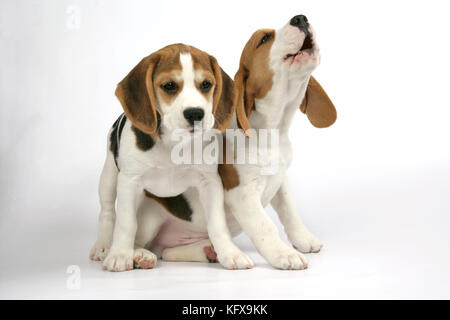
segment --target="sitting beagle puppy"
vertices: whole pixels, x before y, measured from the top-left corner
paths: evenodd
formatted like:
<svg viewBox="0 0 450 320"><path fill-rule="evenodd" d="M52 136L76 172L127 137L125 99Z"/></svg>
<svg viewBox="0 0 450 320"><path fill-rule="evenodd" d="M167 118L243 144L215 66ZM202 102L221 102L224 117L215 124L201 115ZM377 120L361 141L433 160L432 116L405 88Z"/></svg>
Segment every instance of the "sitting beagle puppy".
<svg viewBox="0 0 450 320"><path fill-rule="evenodd" d="M188 136L201 124L202 130L222 130L227 127L234 112L233 101L233 81L220 67L215 58L193 47L181 44L174 44L161 49L145 58L117 85L116 94L125 112L116 121L109 133L107 156L101 176L99 190L101 207L98 238L90 253L90 259L103 261L103 268L112 271L132 270L134 264L141 268L153 268L156 262L156 255L143 247L147 244L135 239L139 220L150 224L143 227L147 237L155 236L161 228L171 228L170 220L188 216L190 212L182 193L197 194L204 216L194 216L207 226L208 237L214 246L214 257L226 268L248 268L252 266L251 260L233 244L226 224L224 206L224 193L220 177L217 170L217 164L177 165L172 161L171 152L176 142L171 137L173 131L183 129ZM157 211L150 221L137 213L138 204L148 196L175 213L173 217L167 215L160 217ZM117 196L117 215L115 208Z"/></svg>
<svg viewBox="0 0 450 320"><path fill-rule="evenodd" d="M235 129L241 128L247 132L251 127L256 136L259 130L276 129L279 133L278 169L271 175L262 174L265 164L235 163L224 163L219 165L219 171L225 191L225 203L227 224L233 237L243 231L249 236L256 248L272 266L281 269L303 269L307 267L307 258L301 253L318 252L322 247L322 243L308 230L299 217L287 180L286 172L292 161L292 147L288 135L294 114L298 109L307 116L312 125L319 128L328 127L335 122L337 115L335 108L320 84L310 74L319 65L320 56L315 34L306 17L298 14L279 30L267 29L258 30L251 37L242 52L239 69L235 77L234 98L237 114L230 123L230 128ZM136 237L138 243L150 243L155 251L162 252L162 259L172 261L213 261L215 254L206 233L206 224L199 219L203 214L198 195L192 192L185 192L176 202L180 207L182 202L189 215L161 228L157 232L154 228L164 222L165 212L170 210L174 216L177 210L174 199L159 200L149 197L143 200L139 208L141 219ZM267 215L263 208L270 204L275 209L294 248L288 245L280 239L277 228ZM230 151L227 146L223 153L232 152L236 158L236 149ZM248 140L254 139L253 133Z"/></svg>

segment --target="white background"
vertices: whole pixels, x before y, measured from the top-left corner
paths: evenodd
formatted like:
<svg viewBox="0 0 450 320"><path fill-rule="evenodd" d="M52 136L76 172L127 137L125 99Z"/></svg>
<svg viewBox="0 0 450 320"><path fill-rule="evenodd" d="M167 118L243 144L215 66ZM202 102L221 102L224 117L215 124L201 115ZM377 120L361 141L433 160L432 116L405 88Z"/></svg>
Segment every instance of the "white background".
<svg viewBox="0 0 450 320"><path fill-rule="evenodd" d="M143 298L166 299L218 298L289 299L318 298L450 298L450 147L450 117L449 88L450 57L448 5L445 1L221 1L11 1L0 3L1 176L0 223L0 298ZM247 271L225 271L217 264L160 262L155 270L138 270L122 273L109 273L101 270L101 264L89 261L88 252L96 237L98 211L97 184L105 153L107 131L122 110L114 95L115 86L141 58L170 43L181 42L193 45L214 55L225 70L234 77L242 48L254 30L264 27L279 28L293 16L304 13L317 31L322 52L322 64L315 74L338 108L338 120L332 128L320 130L313 128L299 111L290 135L295 142L294 164L289 172L299 211L309 227L326 245L320 254L309 255L310 267L307 271L281 271L272 269L256 252L246 236L240 236L237 243L256 260L255 269ZM81 289L69 290L66 286L68 265L78 265L81 269ZM267 210L279 225L272 209Z"/></svg>

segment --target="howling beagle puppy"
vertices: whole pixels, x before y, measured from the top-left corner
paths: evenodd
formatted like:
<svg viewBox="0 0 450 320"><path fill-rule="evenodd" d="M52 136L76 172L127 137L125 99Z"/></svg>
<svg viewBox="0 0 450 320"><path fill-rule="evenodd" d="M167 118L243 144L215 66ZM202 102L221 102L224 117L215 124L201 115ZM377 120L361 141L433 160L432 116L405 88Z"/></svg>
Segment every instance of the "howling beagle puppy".
<svg viewBox="0 0 450 320"><path fill-rule="evenodd" d="M245 131L251 128L257 132L262 129L277 129L279 134L278 170L272 175L263 175L254 169L256 165L242 164L234 165L238 178L226 187L225 198L226 205L245 233L249 236L256 248L272 266L282 269L303 269L307 267L307 260L302 253L317 252L322 248L322 243L305 227L300 218L286 176L286 172L292 161L292 147L288 134L295 112L299 109L306 114L312 125L319 128L328 127L335 122L337 115L335 108L325 92L311 74L321 61L315 33L304 15L297 15L279 30L267 29L258 30L251 36L242 53L239 69L235 76L235 89L237 93L237 125ZM279 237L277 228L265 213L264 209L270 203L277 213L290 241L295 249L284 243Z"/></svg>
<svg viewBox="0 0 450 320"><path fill-rule="evenodd" d="M207 226L207 236L215 247L209 250L225 268L248 268L252 266L251 260L234 245L227 227L224 208L224 192L216 164L178 165L172 161L172 150L175 144L171 136L174 131L182 129L189 138L200 123L202 130L218 129L217 135L228 126L234 112L233 101L233 82L218 64L215 58L193 47L181 44L176 44L165 47L145 58L117 85L116 94L125 112L117 120L110 131L106 161L101 176L99 190L101 207L98 238L90 253L91 260L104 260L103 268L112 271L132 270L134 264L142 268L153 268L156 262L156 255L144 248L146 242L135 241L139 219L148 222L142 229L147 237L154 237L163 228L171 228L170 221L190 218L191 208L181 193L195 194L199 200L197 210L201 207L204 217L195 216ZM147 196L175 215L171 216L165 214L162 218L156 211L150 220L136 213L140 203ZM114 209L117 196L117 215Z"/></svg>
<svg viewBox="0 0 450 320"><path fill-rule="evenodd" d="M239 69L235 77L234 100L237 110L237 117L233 117L229 127L235 129L254 130L247 141L255 139L259 131L270 129L278 130L279 136L278 153L271 150L257 150L269 154L277 155L278 168L271 174L262 174L266 166L264 162L256 164L244 163L224 163L219 165L219 171L225 191L225 204L228 226L233 237L243 230L250 238L257 249L273 267L284 269L303 269L307 267L307 260L302 253L318 252L323 244L308 230L299 217L287 180L286 172L292 161L292 148L288 133L295 113L299 108L315 127L322 128L332 125L335 121L337 116L335 108L325 92L319 84L310 74L319 65L320 57L315 34L305 16L297 15L279 30L267 29L258 30L251 36L242 53ZM139 225L136 242L143 243L151 242L153 246L163 250L162 254L163 260L178 261L211 261L215 254L206 235L206 224L200 218L203 214L199 196L192 192L186 192L176 201L168 199L163 201L147 198L141 204L139 210L142 221ZM161 230L155 238L153 228L168 211L174 213L182 201L189 214L189 219L175 221ZM280 239L277 228L267 215L263 208L270 204L275 209L294 248L288 245ZM236 158L236 148L230 151L227 146L224 151L233 153Z"/></svg>

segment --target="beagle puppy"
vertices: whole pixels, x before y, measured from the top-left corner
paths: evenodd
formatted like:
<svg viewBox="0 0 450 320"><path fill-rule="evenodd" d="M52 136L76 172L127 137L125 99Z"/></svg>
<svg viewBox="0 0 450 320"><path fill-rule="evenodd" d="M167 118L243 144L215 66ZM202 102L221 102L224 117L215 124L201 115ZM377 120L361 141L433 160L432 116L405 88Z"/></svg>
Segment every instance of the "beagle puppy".
<svg viewBox="0 0 450 320"><path fill-rule="evenodd" d="M208 237L214 246L214 257L226 268L248 268L252 266L251 260L234 245L227 227L224 208L224 193L220 177L217 170L217 164L181 165L173 163L171 150L178 141L171 140L171 134L177 130L181 130L190 137L199 126L204 131L217 129L216 134L227 127L234 112L232 101L233 81L220 67L215 58L191 46L175 44L161 49L143 59L117 86L116 94L124 110L109 132L107 156L101 176L99 190L101 209L99 220L98 238L90 253L90 259L103 261L103 268L112 271L123 271L132 269L134 264L142 269L155 267L156 255L144 247L148 241L143 242L135 236L139 224L143 224L141 231L148 237L156 236L160 230L173 227L171 220L189 219L192 210L182 193L195 194L199 200L197 210L201 207L203 216L195 216L193 220L202 222L206 227ZM143 197L156 201L174 215L160 216L156 211L149 220L137 212ZM117 197L117 213L115 206ZM184 243L190 243L188 238Z"/></svg>
<svg viewBox="0 0 450 320"><path fill-rule="evenodd" d="M235 76L235 89L237 93L237 125L246 131L250 128L257 132L262 129L277 129L279 134L279 154L277 171L271 175L263 175L254 170L255 165L243 164L233 165L239 179L234 179L225 189L225 203L229 210L260 253L273 266L280 269L303 269L307 267L307 260L302 253L318 252L322 247L322 243L308 230L299 217L295 202L287 180L286 172L292 161L292 146L288 134L294 114L298 109L306 115L313 126L320 128L328 127L335 122L337 115L335 107L321 86L311 75L320 62L320 55L315 33L304 15L296 15L288 23L278 30L264 29L255 32L244 47L241 57L239 69ZM293 249L280 239L277 228L265 213L264 208L270 203L278 215Z"/></svg>
<svg viewBox="0 0 450 320"><path fill-rule="evenodd" d="M278 131L279 139L277 169L271 174L263 174L266 163L255 164L234 162L219 164L219 171L225 192L226 218L230 232L234 237L243 230L250 238L257 249L273 267L281 269L303 269L307 267L307 259L302 253L318 252L323 245L307 228L300 219L286 176L286 172L292 161L292 147L288 134L295 112L299 110L306 115L313 126L320 128L328 127L335 122L337 115L335 107L321 86L311 75L320 62L320 55L315 33L304 15L297 15L279 30L262 29L255 32L248 41L242 52L239 69L235 76L233 105L236 104L236 115L229 124L231 129L242 129L246 132L252 132L247 141L254 140L260 130L274 129ZM198 195L192 192L186 192L182 194L184 206L189 209L189 218L183 222L177 221L161 229L156 237L152 226L160 223L158 216L164 217L166 211L172 211L172 215L176 215L174 205L147 197L141 204L139 210L142 221L139 225L137 237L141 243L150 243L161 250L163 259L171 261L213 261L215 254L206 233L206 224L199 219L203 214ZM278 214L293 248L280 239L277 228L267 215L264 209L270 203ZM223 153L231 153L236 159L236 148L229 150L228 143Z"/></svg>

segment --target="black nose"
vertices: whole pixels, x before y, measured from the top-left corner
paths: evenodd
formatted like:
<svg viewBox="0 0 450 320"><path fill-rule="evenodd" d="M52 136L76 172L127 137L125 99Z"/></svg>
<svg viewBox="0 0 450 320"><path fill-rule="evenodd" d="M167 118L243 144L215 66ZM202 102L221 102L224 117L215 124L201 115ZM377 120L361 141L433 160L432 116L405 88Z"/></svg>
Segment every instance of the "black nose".
<svg viewBox="0 0 450 320"><path fill-rule="evenodd" d="M309 25L308 23L308 19L303 15L297 15L292 18L290 22L290 25L297 27L302 30L303 29L307 29Z"/></svg>
<svg viewBox="0 0 450 320"><path fill-rule="evenodd" d="M198 121L197 122L202 120L204 116L204 112L203 109L199 108L189 108L185 110L184 110L183 114L185 118L189 123L189 124L193 126L196 121Z"/></svg>

